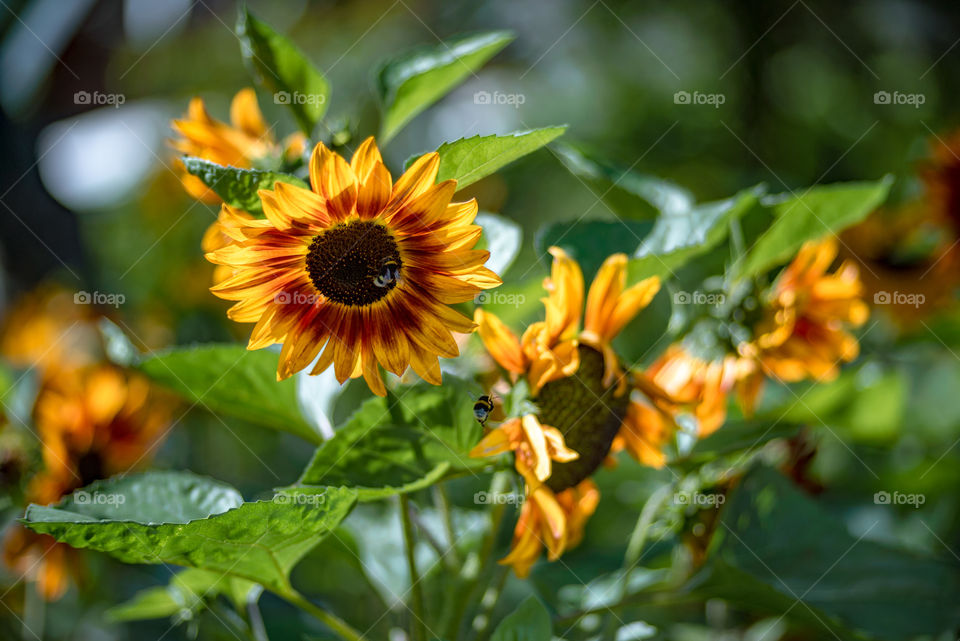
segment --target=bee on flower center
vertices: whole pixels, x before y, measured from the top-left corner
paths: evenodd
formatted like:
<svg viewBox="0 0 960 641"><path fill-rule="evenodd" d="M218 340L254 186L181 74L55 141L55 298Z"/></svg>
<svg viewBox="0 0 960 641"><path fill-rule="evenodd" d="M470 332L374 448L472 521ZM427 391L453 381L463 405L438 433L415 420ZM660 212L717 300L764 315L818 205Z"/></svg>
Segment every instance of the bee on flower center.
<svg viewBox="0 0 960 641"><path fill-rule="evenodd" d="M393 283L398 283L400 279L400 273L399 275L400 266L397 260L387 257L383 262L376 277L373 280L373 284L378 287L383 288L387 287Z"/></svg>

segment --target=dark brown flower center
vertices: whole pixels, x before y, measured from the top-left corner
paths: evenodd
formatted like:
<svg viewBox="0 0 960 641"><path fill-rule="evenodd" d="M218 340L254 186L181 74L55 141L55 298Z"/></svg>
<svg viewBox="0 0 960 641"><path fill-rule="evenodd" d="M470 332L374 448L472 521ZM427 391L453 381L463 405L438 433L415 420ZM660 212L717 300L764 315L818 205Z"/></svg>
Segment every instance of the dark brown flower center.
<svg viewBox="0 0 960 641"><path fill-rule="evenodd" d="M338 224L324 231L312 240L306 259L307 268L311 281L318 291L331 301L350 306L362 306L371 304L385 297L396 285L400 277L402 264L397 244L388 230L381 224L370 221L352 221Z"/></svg>
<svg viewBox="0 0 960 641"><path fill-rule="evenodd" d="M606 457L623 421L629 402L629 396L626 392L617 398L614 394L616 384L608 388L603 385L604 361L600 351L581 344L579 348L580 366L573 376L547 383L534 401L539 409L538 417L543 424L555 427L563 434L567 447L579 453L579 459L565 463L554 462L551 475L545 484L556 493L574 486L591 475L600 465Z"/></svg>

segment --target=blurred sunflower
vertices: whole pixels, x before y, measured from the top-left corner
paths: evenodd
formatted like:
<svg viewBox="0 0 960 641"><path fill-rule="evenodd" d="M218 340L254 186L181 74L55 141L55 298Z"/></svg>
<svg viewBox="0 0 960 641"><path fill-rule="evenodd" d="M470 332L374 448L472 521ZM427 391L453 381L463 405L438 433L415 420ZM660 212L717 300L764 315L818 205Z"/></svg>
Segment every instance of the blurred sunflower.
<svg viewBox="0 0 960 641"><path fill-rule="evenodd" d="M276 142L259 108L255 92L252 88L244 88L236 94L230 105L230 124L211 118L201 98L195 97L190 101L185 118L172 121L172 127L181 137L170 142L173 148L183 155L201 158L222 165L246 169L284 159L289 161L299 158L306 149L306 138L301 132L288 136L280 145ZM220 198L199 178L187 172L182 162L177 160L183 186L192 197L212 204L220 202Z"/></svg>
<svg viewBox="0 0 960 641"><path fill-rule="evenodd" d="M842 262L835 272L828 272L838 255L838 243L834 237L804 244L766 295L752 296L750 301L761 301L734 313L751 319L744 330L749 335L739 342L725 345L715 357L702 357L682 341L671 345L647 371L647 375L673 399L673 413L689 412L697 420L697 436L703 438L722 426L726 419L730 396L735 395L742 413L747 416L752 414L766 377L773 377L783 382L796 382L804 379L829 380L838 375L840 363L852 361L858 355L859 343L847 328L863 325L870 312L862 297L862 288L857 267L849 260Z"/></svg>
<svg viewBox="0 0 960 641"><path fill-rule="evenodd" d="M95 316L90 305L78 304L77 296L83 296L82 292L76 294L54 285L45 285L22 296L8 312L0 334L0 354L11 365L18 368L35 368L42 377L54 375L58 372L91 363L96 357L99 347L99 338L94 322Z"/></svg>
<svg viewBox="0 0 960 641"><path fill-rule="evenodd" d="M626 255L613 255L604 262L588 292L584 328L580 331L584 284L580 266L562 250L554 247L551 277L545 280L545 320L530 325L519 340L499 318L478 308L475 313L479 336L493 359L509 373L512 379L525 378L537 412L511 418L487 434L471 452L472 457L485 457L513 451L516 471L526 480L526 499L515 529L511 553L500 562L512 566L517 576L525 577L545 546L552 561L581 540L584 524L595 509L600 495L591 477L615 446L624 448L640 460L651 465L663 465L662 447L672 434L670 419L659 407L667 396L644 376L625 371L610 343L620 330L643 309L660 289L659 279L649 278L626 289Z"/></svg>
<svg viewBox="0 0 960 641"><path fill-rule="evenodd" d="M863 325L869 317L869 308L863 300L858 268L849 260L842 262L834 272L828 272L837 257L839 244L834 236L823 240L805 243L791 263L780 275L775 285L763 319L756 327L754 342L742 345L741 353L756 358L762 371L785 382L794 382L809 378L820 381L833 379L838 375L840 363L854 360L859 352L859 342L847 329Z"/></svg>
<svg viewBox="0 0 960 641"><path fill-rule="evenodd" d="M435 152L420 157L394 184L372 137L365 140L348 163L321 143L315 147L309 167L312 190L277 182L274 189L259 192L267 219L248 219L225 205L223 229L232 242L206 255L211 262L228 267L234 274L210 290L221 298L238 302L227 312L232 321L256 323L247 348L253 350L282 342L277 375L281 380L306 367L320 354L311 374L321 373L332 364L339 382L363 376L374 394L386 395L378 365L400 376L409 366L425 380L439 385L441 378L438 356L453 357L460 353L451 332L471 333L476 325L447 305L472 300L480 291L500 285L500 278L484 266L490 252L473 250L482 228L472 224L478 210L476 201L452 203L456 180L435 184L440 158Z"/></svg>
<svg viewBox="0 0 960 641"><path fill-rule="evenodd" d="M930 152L917 171L924 189L918 196L897 207L880 209L842 234L844 254L862 266L861 278L868 298L881 305L902 325L909 327L956 301L955 292L960 283L960 129L943 137L935 136L930 140Z"/></svg>
<svg viewBox="0 0 960 641"><path fill-rule="evenodd" d="M676 343L667 348L663 355L656 360L647 371L647 375L675 399L678 406L690 407L697 422L697 436L703 438L717 430L725 422L729 395L735 392L745 413L749 414L753 409L761 380L755 360L730 353L718 359L708 360L698 357L681 343Z"/></svg>
<svg viewBox="0 0 960 641"><path fill-rule="evenodd" d="M55 502L65 495L96 480L128 471L146 461L170 422L172 406L165 394L154 389L143 376L125 373L112 365L98 364L62 373L45 384L38 393L34 408L34 419L42 447L42 469L31 478L27 486L27 502L45 505ZM50 601L63 596L71 576L77 576L79 565L75 550L44 535L39 535L16 525L9 532L4 545L4 560L14 571L36 582L39 593Z"/></svg>

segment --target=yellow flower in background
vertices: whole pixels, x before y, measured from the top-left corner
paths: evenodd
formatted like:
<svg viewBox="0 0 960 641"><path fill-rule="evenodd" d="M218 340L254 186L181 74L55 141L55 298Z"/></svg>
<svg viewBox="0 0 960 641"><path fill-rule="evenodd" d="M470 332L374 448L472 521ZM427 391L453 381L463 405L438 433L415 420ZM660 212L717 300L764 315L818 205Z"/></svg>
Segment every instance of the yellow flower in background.
<svg viewBox="0 0 960 641"><path fill-rule="evenodd" d="M33 410L36 429L42 445L42 469L28 482L26 496L28 502L46 505L57 501L63 496L96 480L127 471L146 463L170 423L173 405L167 395L153 387L140 375L126 373L110 364L98 364L59 373L41 387ZM80 566L75 551L45 535L39 535L18 526L11 529L4 544L4 559L8 566L36 583L40 594L50 601L59 598L67 589L70 577L76 577Z"/></svg>
<svg viewBox="0 0 960 641"><path fill-rule="evenodd" d="M318 143L310 161L311 190L277 182L274 190L260 191L266 219L248 219L224 206L226 225L220 225L232 242L206 255L211 262L231 268L233 275L211 289L218 297L236 302L227 313L233 321L255 323L247 349L260 349L276 343L282 344L277 375L281 380L308 366L320 354L311 374L321 373L332 364L339 382L362 376L377 395L386 395L378 365L399 376L410 366L423 379L436 385L442 382L438 356L453 357L460 354L452 332L469 333L475 329L474 322L447 306L472 300L482 290L500 285L500 278L484 266L490 252L473 249L482 231L473 221L478 211L477 202L451 203L457 181L435 184L440 158L435 152L422 156L394 183L372 138L365 140L349 162Z"/></svg>
<svg viewBox="0 0 960 641"><path fill-rule="evenodd" d="M756 358L763 372L786 382L794 382L809 378L817 380L830 380L836 377L841 363L852 361L859 353L859 342L847 329L863 325L869 317L869 308L863 300L858 268L850 261L843 261L835 272L828 272L837 257L838 245L834 237L806 243L777 280L765 317L755 329L755 340L741 350L746 355Z"/></svg>
<svg viewBox="0 0 960 641"><path fill-rule="evenodd" d="M172 141L172 146L183 155L201 158L221 165L247 169L254 167L258 161L283 156L289 159L298 158L306 149L306 138L300 133L293 134L285 139L282 145L278 145L259 108L255 92L252 88L244 88L236 94L231 103L229 124L212 118L207 111L201 98L195 97L190 101L187 114L183 119L173 120L172 127L181 136ZM186 172L181 163L177 161L182 171L181 178L184 187L191 196L209 203L221 202L219 197L198 178Z"/></svg>
<svg viewBox="0 0 960 641"><path fill-rule="evenodd" d="M515 531L511 553L500 562L511 565L518 576L525 577L545 546L552 561L580 541L584 524L596 507L599 494L590 477L607 458L615 442L646 464L663 465L662 446L670 437L672 423L660 407L666 396L646 377L627 374L610 344L616 334L648 304L660 287L655 277L626 288L626 255L609 256L599 271L587 296L584 328L580 327L584 301L584 282L579 264L556 247L549 249L554 258L550 277L545 280L545 320L531 324L520 339L497 317L478 308L475 313L478 332L489 354L514 378L525 377L537 413L512 418L489 432L471 452L472 457L494 456L511 450L515 455L515 466L526 482L526 498Z"/></svg>
<svg viewBox="0 0 960 641"><path fill-rule="evenodd" d="M21 297L7 313L0 336L0 354L11 365L18 368L35 368L41 377L51 376L60 371L89 364L98 357L99 336L94 323L95 315L91 306L77 303L83 301L84 292L70 292L56 285L45 285Z"/></svg>
<svg viewBox="0 0 960 641"><path fill-rule="evenodd" d="M716 431L726 420L728 400L731 392L737 392L745 413L750 413L753 408L761 380L757 366L753 359L731 354L716 360L705 360L694 355L680 343L669 346L647 371L647 375L673 398L678 410L684 406L689 407L697 421L697 436L702 438Z"/></svg>

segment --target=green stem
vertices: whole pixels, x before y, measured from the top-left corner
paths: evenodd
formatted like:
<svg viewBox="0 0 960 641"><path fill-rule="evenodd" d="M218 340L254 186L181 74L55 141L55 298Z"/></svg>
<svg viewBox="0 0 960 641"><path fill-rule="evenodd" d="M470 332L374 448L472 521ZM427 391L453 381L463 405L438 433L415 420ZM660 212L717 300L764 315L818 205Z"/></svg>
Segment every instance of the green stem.
<svg viewBox="0 0 960 641"><path fill-rule="evenodd" d="M448 624L446 628L446 638L461 639L460 629L469 605L475 601L474 596L483 575L487 572L490 562L506 506L498 502L491 508L489 529L482 541L478 555L477 573L475 577L465 582L462 588L456 595L453 614L448 620ZM491 483L489 492L491 496L499 495L508 486L511 472L505 470L501 470L494 473Z"/></svg>
<svg viewBox="0 0 960 641"><path fill-rule="evenodd" d="M453 567L460 567L459 553L456 546L456 539L452 519L452 513L448 496L445 488L442 483L438 483L433 488L433 497L437 508L440 513L446 536L449 550L446 556L449 556Z"/></svg>
<svg viewBox="0 0 960 641"><path fill-rule="evenodd" d="M413 535L413 527L410 515L409 497L405 494L400 494L400 507L404 538L406 557L410 576L414 619L412 623L412 636L415 641L426 641L426 629L424 621L424 603L422 589L415 559L415 543Z"/></svg>
<svg viewBox="0 0 960 641"><path fill-rule="evenodd" d="M481 604L483 608L477 616L482 618L479 625L475 629L475 638L479 641L484 641L488 636L488 632L490 628L494 611L502 593L507 578L509 574L509 568L500 565L495 572L495 578L485 592L481 600ZM473 619L476 621L477 617Z"/></svg>
<svg viewBox="0 0 960 641"><path fill-rule="evenodd" d="M337 616L322 609L311 602L290 586L286 591L277 594L294 605L310 614L330 628L346 641L364 641L365 637L355 629Z"/></svg>

